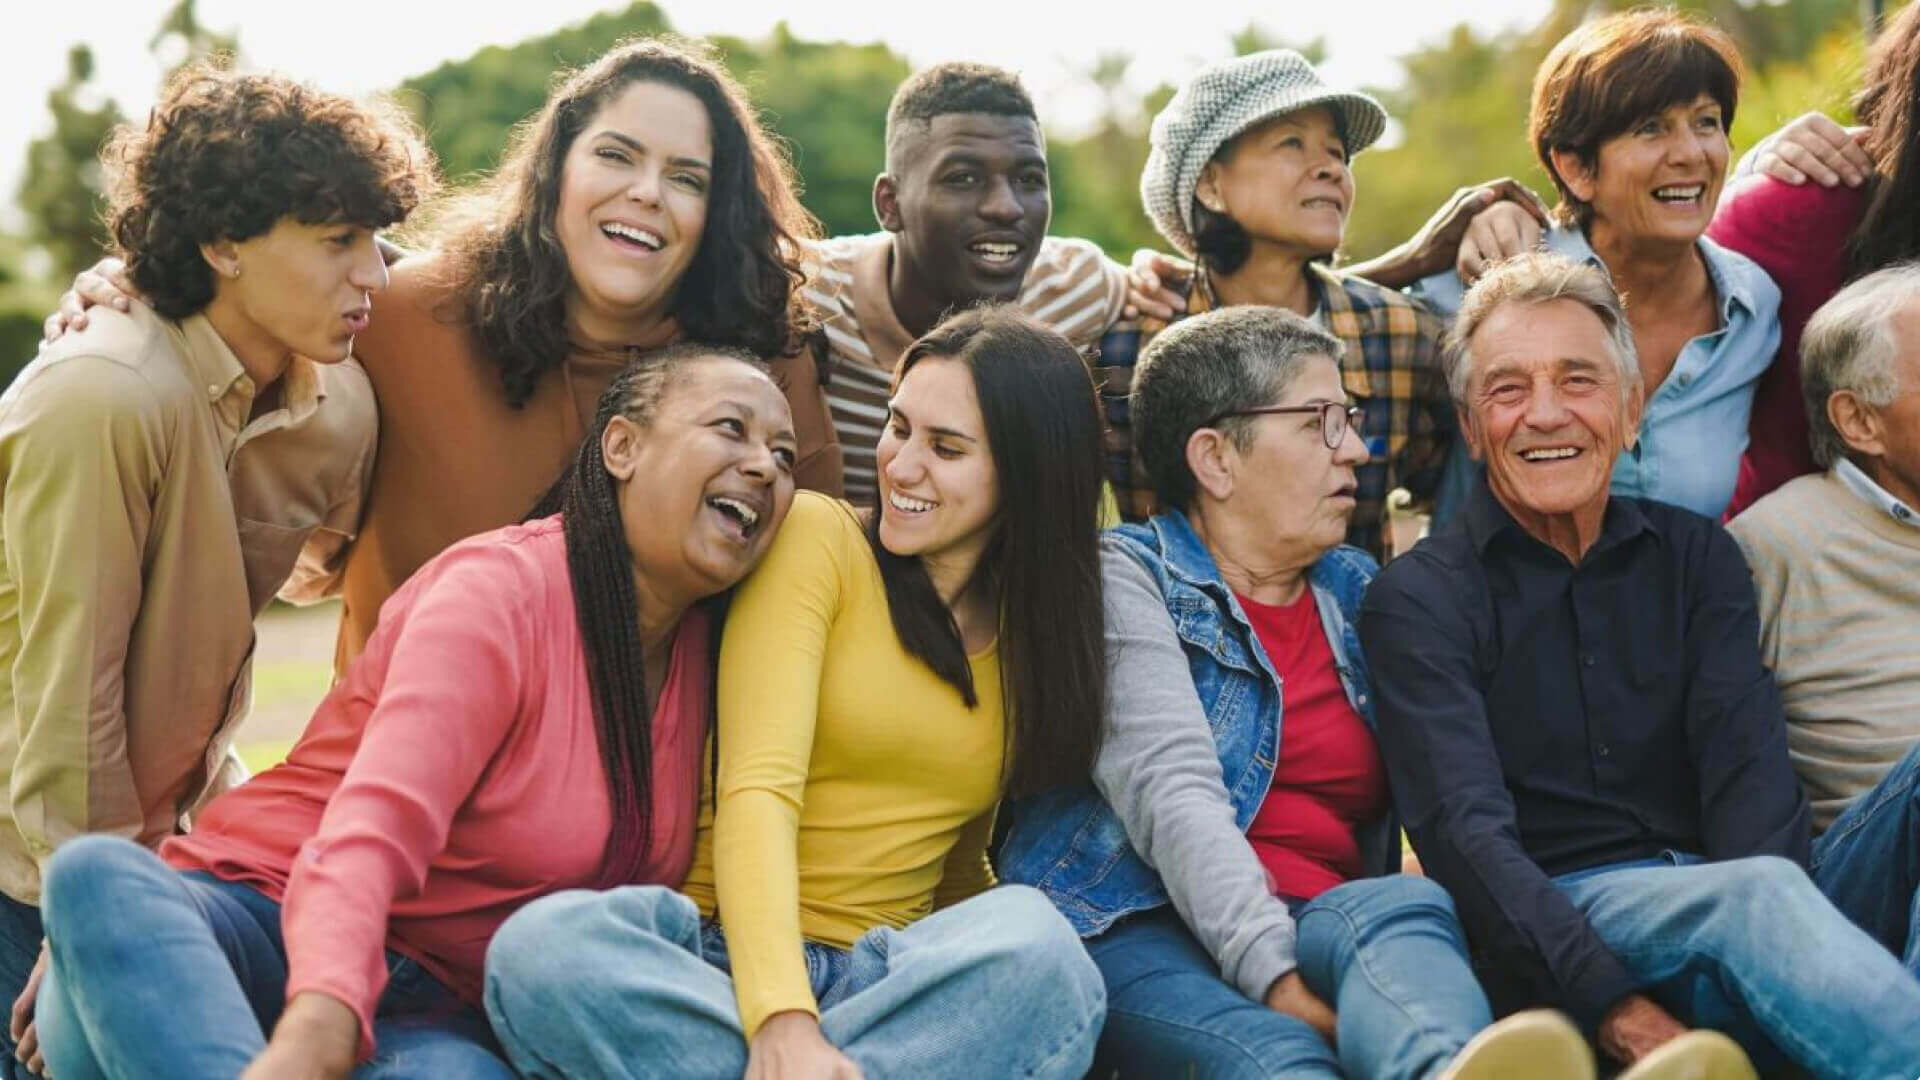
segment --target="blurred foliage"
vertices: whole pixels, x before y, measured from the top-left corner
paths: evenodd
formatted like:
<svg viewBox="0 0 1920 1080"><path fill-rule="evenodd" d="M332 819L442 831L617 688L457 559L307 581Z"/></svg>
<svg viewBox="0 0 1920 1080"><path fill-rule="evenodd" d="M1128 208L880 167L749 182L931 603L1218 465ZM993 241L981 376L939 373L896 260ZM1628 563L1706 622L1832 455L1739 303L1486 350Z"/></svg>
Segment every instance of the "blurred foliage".
<svg viewBox="0 0 1920 1080"><path fill-rule="evenodd" d="M1406 237L1456 188L1501 175L1516 176L1552 198L1524 135L1532 73L1555 41L1586 18L1632 6L1636 0L1554 0L1545 16L1531 29L1484 35L1460 25L1401 58L1404 73L1399 85L1369 88L1394 117L1385 140L1356 160L1358 203L1347 237L1352 257L1372 256ZM713 45L794 155L808 204L830 234L872 231L871 184L882 165L883 116L893 90L910 69L906 59L883 44L802 41L782 22L762 38L713 38ZM28 175L18 198L30 224L24 240L0 237L0 377L11 378L6 361L28 356L52 293L99 253L97 148L119 114L111 102L90 100L91 57L82 47L71 56L67 80L47 96L54 129L30 150ZM660 6L645 0L514 45L488 47L402 83L398 93L420 118L451 181L469 182L495 165L513 127L538 109L559 73L586 63L622 39L672 31ZM1863 59L1858 0L1681 0L1678 6L1711 17L1737 41L1748 64L1748 79L1732 135L1741 148L1800 112L1818 108L1844 119ZM1138 186L1150 120L1174 91L1164 84L1140 95L1128 79L1133 55L1115 51L1091 57L1081 74L1103 105L1089 128L1053 138L1054 233L1089 237L1123 260L1134 247L1161 244L1140 208ZM236 39L201 26L192 0L174 0L149 45L165 66L236 48ZM1221 40L1222 57L1287 45L1318 63L1328 58L1324 40L1289 41L1252 22ZM41 274L28 273L28 246L40 251Z"/></svg>

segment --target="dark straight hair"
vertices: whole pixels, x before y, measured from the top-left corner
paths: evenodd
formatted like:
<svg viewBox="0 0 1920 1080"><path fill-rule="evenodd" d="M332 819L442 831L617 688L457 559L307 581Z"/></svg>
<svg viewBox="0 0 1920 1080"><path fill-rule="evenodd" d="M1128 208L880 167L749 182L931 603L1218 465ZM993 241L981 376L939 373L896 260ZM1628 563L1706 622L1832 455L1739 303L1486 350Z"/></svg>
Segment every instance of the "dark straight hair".
<svg viewBox="0 0 1920 1080"><path fill-rule="evenodd" d="M673 382L691 363L735 361L766 370L752 355L739 348L685 343L654 352L620 372L600 398L593 427L581 444L572 465L528 517L545 516L557 500L566 546L568 569L592 701L597 738L612 810L612 827L596 887L605 888L632 882L650 854L652 746L651 713L647 707L637 591L616 488L606 466L601 447L604 430L616 414L644 428L650 425ZM709 659L717 661L719 637L729 594L725 592L699 602L709 615Z"/></svg>
<svg viewBox="0 0 1920 1080"><path fill-rule="evenodd" d="M1101 424L1092 380L1083 359L1061 335L1006 307L981 307L949 318L908 347L894 374L895 391L917 364L934 358L966 363L972 378L1000 491L992 535L968 588L985 588L998 613L1001 692L1009 742L1006 794L1016 797L1088 781L1099 740L1106 700L1103 609L1098 549L1098 517L1102 488ZM893 625L902 646L958 691L970 708L979 702L960 630L918 557L894 555L880 541L878 511L868 527L869 541L881 571Z"/></svg>
<svg viewBox="0 0 1920 1080"><path fill-rule="evenodd" d="M1854 103L1855 117L1869 128L1864 143L1877 168L1867 187L1867 205L1860 222L1847 241L1850 279L1920 255L1920 186L1920 4L1909 4L1887 24L1871 49L1866 76Z"/></svg>

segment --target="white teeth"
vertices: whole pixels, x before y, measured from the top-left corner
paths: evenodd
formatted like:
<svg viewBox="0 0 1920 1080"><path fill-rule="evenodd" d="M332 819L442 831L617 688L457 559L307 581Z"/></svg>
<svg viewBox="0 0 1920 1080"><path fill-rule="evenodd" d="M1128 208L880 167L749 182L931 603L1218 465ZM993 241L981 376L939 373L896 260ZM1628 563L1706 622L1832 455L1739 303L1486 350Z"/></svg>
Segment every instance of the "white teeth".
<svg viewBox="0 0 1920 1080"><path fill-rule="evenodd" d="M1016 257L1021 249L1017 244L981 242L970 245L970 249L976 253L994 261L1009 261Z"/></svg>
<svg viewBox="0 0 1920 1080"><path fill-rule="evenodd" d="M1520 456L1526 461L1542 461L1566 459L1576 456L1580 451L1576 448L1561 448L1523 451Z"/></svg>
<svg viewBox="0 0 1920 1080"><path fill-rule="evenodd" d="M726 497L716 497L708 501L711 505L733 511L739 518L745 527L750 530L758 523L758 512L745 503L738 500Z"/></svg>
<svg viewBox="0 0 1920 1080"><path fill-rule="evenodd" d="M664 245L664 238L652 231L616 222L602 224L602 231L608 235L631 241L647 247L652 250L660 250Z"/></svg>
<svg viewBox="0 0 1920 1080"><path fill-rule="evenodd" d="M889 494L889 503L894 509L912 513L923 512L933 509L937 504L921 500L911 499L896 492Z"/></svg>
<svg viewBox="0 0 1920 1080"><path fill-rule="evenodd" d="M1667 200L1691 200L1700 197L1704 190L1704 185L1696 185L1686 186L1672 186L1656 189L1654 193L1656 198Z"/></svg>

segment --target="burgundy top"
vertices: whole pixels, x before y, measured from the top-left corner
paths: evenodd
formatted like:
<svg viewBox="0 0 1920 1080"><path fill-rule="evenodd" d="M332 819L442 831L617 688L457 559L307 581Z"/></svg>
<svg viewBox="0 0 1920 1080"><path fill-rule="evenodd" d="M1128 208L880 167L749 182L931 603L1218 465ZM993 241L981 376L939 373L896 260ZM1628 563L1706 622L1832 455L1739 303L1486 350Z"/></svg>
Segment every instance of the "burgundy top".
<svg viewBox="0 0 1920 1080"><path fill-rule="evenodd" d="M1282 685L1283 714L1279 752L1271 787L1248 829L1248 840L1268 872L1274 894L1304 901L1363 874L1356 830L1361 823L1377 818L1386 806L1387 791L1384 767L1372 733L1347 699L1321 621L1312 588L1307 588L1295 602L1282 606L1260 604L1240 595L1239 600Z"/></svg>
<svg viewBox="0 0 1920 1080"><path fill-rule="evenodd" d="M1758 383L1749 426L1749 444L1742 459L1735 493L1722 519L1728 519L1789 480L1816 471L1809 445L1810 430L1801 391L1799 341L1806 322L1844 283L1847 272L1846 241L1865 212L1865 190L1841 186L1829 189L1810 182L1796 187L1761 175L1743 181L1723 197L1707 233L1710 239L1757 262L1779 286L1781 339L1777 357Z"/></svg>

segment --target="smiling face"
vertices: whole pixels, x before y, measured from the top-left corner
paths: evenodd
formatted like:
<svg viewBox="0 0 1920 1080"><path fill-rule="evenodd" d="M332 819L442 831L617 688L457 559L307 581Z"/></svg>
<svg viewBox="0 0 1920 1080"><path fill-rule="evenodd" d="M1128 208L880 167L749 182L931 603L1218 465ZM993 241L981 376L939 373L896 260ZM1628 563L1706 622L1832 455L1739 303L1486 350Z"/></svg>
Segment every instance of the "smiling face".
<svg viewBox="0 0 1920 1080"><path fill-rule="evenodd" d="M1044 238L1052 209L1044 143L1038 124L1030 118L980 113L934 115L905 145L897 170L876 182L875 203L882 225L895 234L895 258L916 289L925 294L933 311L1015 299Z"/></svg>
<svg viewBox="0 0 1920 1080"><path fill-rule="evenodd" d="M918 361L903 377L889 405L889 422L876 448L879 479L880 542L895 555L976 565L992 535L999 504L998 479L971 371L963 360L931 356Z"/></svg>
<svg viewBox="0 0 1920 1080"><path fill-rule="evenodd" d="M244 241L210 244L204 249L215 272L215 295L210 314L236 351L269 350L282 356L298 355L320 363L336 363L350 356L354 336L366 328L374 294L387 288L387 269L374 245L374 230L351 224L305 224L286 216L265 233Z"/></svg>
<svg viewBox="0 0 1920 1080"><path fill-rule="evenodd" d="M1258 243L1272 244L1313 258L1339 249L1356 191L1335 114L1324 106L1315 106L1265 120L1235 137L1205 169L1196 188L1196 198L1209 209L1228 216Z"/></svg>
<svg viewBox="0 0 1920 1080"><path fill-rule="evenodd" d="M593 336L611 340L626 336L625 329L652 322L671 306L677 287L701 244L713 172L711 129L706 111L697 97L682 89L657 82L633 83L611 98L574 138L563 162L555 225L570 271L569 314Z"/></svg>
<svg viewBox="0 0 1920 1080"><path fill-rule="evenodd" d="M1536 304L1510 302L1492 310L1468 340L1473 367L1467 388L1463 430L1473 457L1485 464L1490 485L1499 501L1529 533L1544 538L1548 520L1568 518L1595 527L1604 512L1611 475L1618 454L1636 438L1642 397L1637 386L1623 391L1621 371L1602 320L1577 300L1558 299Z"/></svg>
<svg viewBox="0 0 1920 1080"><path fill-rule="evenodd" d="M601 439L607 470L613 475L627 542L643 575L656 588L691 600L717 593L740 581L765 552L792 502L796 440L786 399L767 375L748 364L725 358L691 361L675 374L644 429L625 417L614 416Z"/></svg>
<svg viewBox="0 0 1920 1080"><path fill-rule="evenodd" d="M1731 150L1719 103L1704 92L1691 101L1675 104L1600 144L1593 169L1588 169L1574 154L1554 151L1554 166L1577 197L1593 206L1593 228L1605 229L1625 238L1693 244L1709 225L1725 176Z"/></svg>

